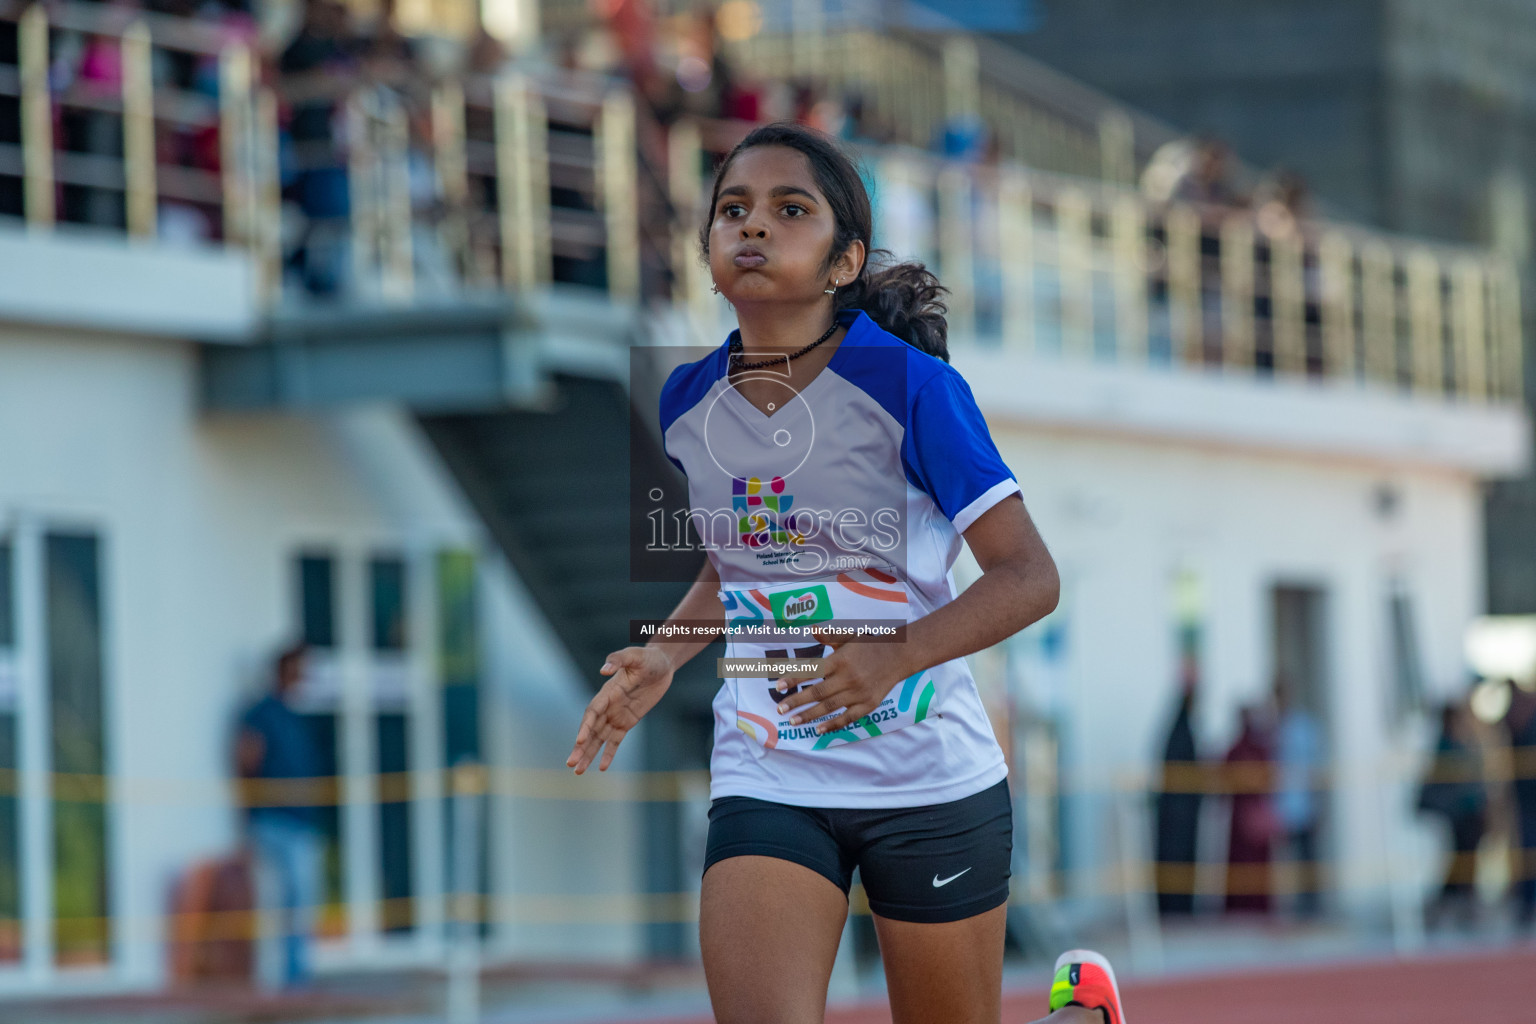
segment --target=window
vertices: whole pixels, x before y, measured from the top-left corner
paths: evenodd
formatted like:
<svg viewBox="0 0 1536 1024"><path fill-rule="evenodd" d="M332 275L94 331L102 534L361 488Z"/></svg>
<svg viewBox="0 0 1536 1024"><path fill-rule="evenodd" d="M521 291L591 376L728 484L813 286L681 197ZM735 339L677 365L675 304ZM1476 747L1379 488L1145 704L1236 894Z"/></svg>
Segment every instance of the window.
<svg viewBox="0 0 1536 1024"><path fill-rule="evenodd" d="M450 550L439 553L437 561L438 643L444 729L444 755L447 766L480 759L479 723L480 667L476 595L476 562L472 552ZM486 870L489 829L479 830L480 850L476 852L478 889L483 894L489 878ZM454 866L456 859L451 806L444 815L449 827L445 864ZM481 933L485 934L490 921L481 922Z"/></svg>
<svg viewBox="0 0 1536 1024"><path fill-rule="evenodd" d="M1388 602L1389 627L1391 640L1392 715L1394 721L1400 722L1409 715L1424 709L1423 665L1420 659L1411 598L1405 586L1399 581L1393 581Z"/></svg>
<svg viewBox="0 0 1536 1024"><path fill-rule="evenodd" d="M372 629L371 634L373 690L378 781L379 865L382 903L379 919L385 932L406 932L414 926L412 842L412 819L409 736L410 677L403 658L408 642L408 603L406 563L400 557L376 556L369 561Z"/></svg>
<svg viewBox="0 0 1536 1024"><path fill-rule="evenodd" d="M480 753L478 722L479 651L475 599L475 562L472 553L461 551L444 551L438 557L438 601L440 675L444 690L445 754L448 765L453 765L466 758L478 760Z"/></svg>
<svg viewBox="0 0 1536 1024"><path fill-rule="evenodd" d="M409 719L405 713L380 713L376 719L378 771L381 776L378 802L380 877L383 902L379 918L385 932L404 932L414 928L414 898L412 851L412 811L410 778Z"/></svg>
<svg viewBox="0 0 1536 1024"><path fill-rule="evenodd" d="M379 652L403 652L407 645L406 574L403 560L393 557L376 557L370 561L369 572L372 601L372 649Z"/></svg>
<svg viewBox="0 0 1536 1024"><path fill-rule="evenodd" d="M21 958L21 929L19 804L16 784L19 765L17 754L16 684L14 654L16 644L13 547L9 539L0 538L0 962L14 962Z"/></svg>
<svg viewBox="0 0 1536 1024"><path fill-rule="evenodd" d="M338 738L339 725L340 677L333 655L340 644L337 632L335 558L326 554L303 554L297 558L300 636L312 652L307 660L306 677L300 685L298 704L313 729L323 776L337 777L340 773ZM318 928L321 935L334 936L346 933L343 831L340 807L334 803L322 808L320 815L323 846L323 907L318 916ZM337 800L343 790L338 781Z"/></svg>
<svg viewBox="0 0 1536 1024"><path fill-rule="evenodd" d="M101 591L98 539L94 535L49 533L44 542L46 644L52 799L55 936L59 964L104 963L110 958L110 902L107 851L107 756L105 746Z"/></svg>
<svg viewBox="0 0 1536 1024"><path fill-rule="evenodd" d="M13 561L12 546L8 539L0 539L0 654L7 654L15 648L15 626L13 580Z"/></svg>
<svg viewBox="0 0 1536 1024"><path fill-rule="evenodd" d="M336 647L335 580L335 565L333 557L320 555L307 555L299 557L299 579L301 602L301 634L306 646L329 649Z"/></svg>

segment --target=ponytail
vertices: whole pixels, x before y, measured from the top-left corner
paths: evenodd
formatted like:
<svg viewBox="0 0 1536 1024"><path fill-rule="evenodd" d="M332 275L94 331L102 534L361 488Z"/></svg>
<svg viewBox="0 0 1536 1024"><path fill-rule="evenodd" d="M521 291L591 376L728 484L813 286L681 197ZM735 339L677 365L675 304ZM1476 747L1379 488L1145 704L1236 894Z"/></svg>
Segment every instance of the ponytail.
<svg viewBox="0 0 1536 1024"><path fill-rule="evenodd" d="M942 297L949 292L923 264L915 261L871 267L870 262L876 255L890 257L884 249L871 253L857 279L837 292L836 309L858 309L866 313L877 326L924 352L948 363L946 305Z"/></svg>
<svg viewBox="0 0 1536 1024"><path fill-rule="evenodd" d="M948 362L946 305L942 298L948 291L923 264L916 262L893 263L889 252L872 248L873 218L868 193L856 165L832 137L794 121L778 121L755 128L721 162L715 176L709 210L699 233L703 258L708 260L710 223L719 200L719 188L735 158L745 150L760 146L785 146L803 154L835 217L834 239L826 260L827 267L856 240L863 243L867 257L856 278L836 291L835 310L858 309L867 314L876 325L923 352Z"/></svg>

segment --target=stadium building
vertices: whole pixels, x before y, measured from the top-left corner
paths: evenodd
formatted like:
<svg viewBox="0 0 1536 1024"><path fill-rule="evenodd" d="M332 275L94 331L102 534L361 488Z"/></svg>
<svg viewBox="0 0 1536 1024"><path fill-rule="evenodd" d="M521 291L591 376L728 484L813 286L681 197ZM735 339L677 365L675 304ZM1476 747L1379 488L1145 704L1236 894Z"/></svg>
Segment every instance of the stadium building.
<svg viewBox="0 0 1536 1024"><path fill-rule="evenodd" d="M688 951L706 791L713 653L700 656L621 754L615 777L573 779L562 765L605 652L627 644L629 619L664 615L683 588L630 580L631 471L665 465L629 354L641 346L718 344L730 322L690 253L709 164L746 125L684 114L663 125L622 77L541 64L332 96L349 146L317 157L293 142L277 96L219 31L159 14L127 20L86 3L0 10L0 348L0 780L0 994L158 988L169 983L172 890L190 867L238 843L230 731L283 641L301 636L316 652L301 696L338 778L328 837L322 967L375 971L443 961L457 842L478 842L486 961L629 962ZM1506 257L1336 224L1145 199L1129 184L1169 129L1037 64L960 35L944 41L833 25L814 38L754 33L749 23L723 44L734 61L764 78L776 67L858 95L885 131L858 141L875 187L878 243L933 265L951 290L951 347L1063 573L1063 601L1052 617L972 662L1012 759L1020 809L1018 900L1051 926L1137 915L1117 879L1149 876L1144 793L1187 658L1201 670L1200 740L1214 754L1232 740L1238 707L1266 699L1277 671L1290 675L1325 728L1333 770L1323 832L1332 906L1345 918L1382 915L1428 880L1432 845L1406 799L1428 699L1463 687L1462 629L1484 609L1482 486L1527 466L1517 285ZM92 37L117 43L124 67L114 94L49 77L50 60ZM452 767L484 764L483 829L455 824ZM295 180L346 185L348 202L328 215L293 196ZM167 156L182 136L211 139L222 159L201 168ZM215 96L156 68L212 67ZM965 143L977 121L993 126L989 152ZM67 148L106 132L116 146Z"/></svg>

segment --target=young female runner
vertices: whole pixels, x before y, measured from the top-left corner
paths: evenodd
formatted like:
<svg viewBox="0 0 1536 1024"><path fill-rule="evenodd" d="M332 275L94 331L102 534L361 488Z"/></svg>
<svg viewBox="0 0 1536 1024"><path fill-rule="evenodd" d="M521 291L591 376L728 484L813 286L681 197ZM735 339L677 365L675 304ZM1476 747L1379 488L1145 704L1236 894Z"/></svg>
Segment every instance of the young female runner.
<svg viewBox="0 0 1536 1024"><path fill-rule="evenodd" d="M1058 574L962 377L949 366L940 286L919 263L870 268L872 208L856 168L830 138L799 125L778 122L753 131L721 163L701 240L715 284L736 310L740 329L709 356L674 370L662 391L660 412L666 453L688 476L690 505L710 557L668 622L694 624L813 624L817 642L794 655L826 654L817 671L726 681L716 699L710 824L701 897L700 943L714 1013L722 1024L807 1024L823 1021L828 983L847 913L851 873L858 866L877 930L894 1020L900 1024L998 1023L1012 830L1005 762L962 656L995 644L1048 613L1058 600ZM600 670L610 677L586 709L568 764L581 774L596 759L605 771L627 732L661 699L678 667L716 637L693 636L614 651ZM1050 1024L1123 1024L1113 974L1098 954L1075 950L1058 962ZM831 633L831 624L904 621L904 643ZM950 571L963 536L983 575L957 597ZM731 634L732 656L788 655Z"/></svg>

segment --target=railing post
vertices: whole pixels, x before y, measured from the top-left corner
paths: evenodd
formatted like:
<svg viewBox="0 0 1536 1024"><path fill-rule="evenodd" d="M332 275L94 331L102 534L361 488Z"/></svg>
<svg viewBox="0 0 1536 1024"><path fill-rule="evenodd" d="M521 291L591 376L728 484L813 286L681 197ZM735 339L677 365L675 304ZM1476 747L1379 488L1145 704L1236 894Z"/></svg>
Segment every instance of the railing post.
<svg viewBox="0 0 1536 1024"><path fill-rule="evenodd" d="M957 34L946 38L943 49L942 64L944 84L944 118L956 120L974 117L979 114L979 55L974 41L970 36Z"/></svg>
<svg viewBox="0 0 1536 1024"><path fill-rule="evenodd" d="M1520 277L1513 260L1502 256L1496 260L1491 272L1497 320L1498 394L1507 399L1521 402L1525 395L1523 378L1522 321Z"/></svg>
<svg viewBox="0 0 1536 1024"><path fill-rule="evenodd" d="M444 82L433 91L431 104L434 160L446 213L440 228L441 242L447 252L451 254L462 280L467 281L473 272L468 219L468 179L465 134L465 99L462 85L457 82Z"/></svg>
<svg viewBox="0 0 1536 1024"><path fill-rule="evenodd" d="M538 287L549 278L550 230L546 122L543 105L525 76L513 72L497 82L495 94L496 159L503 284L510 289L526 291Z"/></svg>
<svg viewBox="0 0 1536 1024"><path fill-rule="evenodd" d="M1481 268L1475 259L1467 258L1460 261L1455 268L1453 279L1452 333L1455 356L1455 391L1459 396L1481 402L1487 395L1487 322Z"/></svg>
<svg viewBox="0 0 1536 1024"><path fill-rule="evenodd" d="M1134 125L1130 117L1120 109L1112 108L1100 114L1097 125L1101 175L1106 181L1128 186L1134 184L1136 173L1136 165L1134 145Z"/></svg>
<svg viewBox="0 0 1536 1024"><path fill-rule="evenodd" d="M1003 345L1030 353L1034 347L1034 318L1035 274L1033 244L1033 198L1029 180L1021 169L1010 167L1001 172L999 182L999 252L1001 264Z"/></svg>
<svg viewBox="0 0 1536 1024"><path fill-rule="evenodd" d="M1441 304L1442 281L1438 262L1429 250L1419 249L1411 253L1407 261L1413 384L1416 391L1435 393L1443 390L1443 328Z"/></svg>
<svg viewBox="0 0 1536 1024"><path fill-rule="evenodd" d="M1274 346L1274 365L1276 372L1304 374L1306 370L1306 339L1304 257L1302 238L1295 230L1270 238L1271 303Z"/></svg>
<svg viewBox="0 0 1536 1024"><path fill-rule="evenodd" d="M53 150L53 123L49 79L49 29L46 11L41 3L35 3L20 17L18 28L19 68L21 79L21 137L23 153L25 217L29 228L51 228L56 220Z"/></svg>
<svg viewBox="0 0 1536 1024"><path fill-rule="evenodd" d="M1220 228L1221 310L1223 363L1228 368L1251 372L1255 369L1254 258L1254 233L1251 221L1246 213L1232 213L1225 217Z"/></svg>
<svg viewBox="0 0 1536 1024"><path fill-rule="evenodd" d="M1394 272L1395 266L1393 253L1384 242L1370 242L1364 248L1361 255L1362 269L1364 345L1364 366L1367 377L1376 379L1391 386L1397 386L1397 338Z"/></svg>
<svg viewBox="0 0 1536 1024"><path fill-rule="evenodd" d="M1120 358L1139 363L1145 362L1147 349L1147 296L1148 288L1146 230L1144 210L1140 200L1132 194L1121 194L1115 200L1112 225L1114 249L1116 308L1115 334Z"/></svg>
<svg viewBox="0 0 1536 1024"><path fill-rule="evenodd" d="M383 174L387 277L384 282L386 296L409 299L414 292L413 213L409 175L409 126L407 114L401 102L392 98L382 112L383 145L380 154Z"/></svg>
<svg viewBox="0 0 1536 1024"><path fill-rule="evenodd" d="M1165 219L1167 246L1170 307L1175 351L1184 363L1203 364L1202 254L1200 250L1201 222L1199 213L1187 205L1175 205L1168 209Z"/></svg>
<svg viewBox="0 0 1536 1024"><path fill-rule="evenodd" d="M950 165L940 172L938 180L940 222L938 234L942 278L949 289L947 317L951 334L969 338L974 335L974 283L972 182L966 169Z"/></svg>
<svg viewBox="0 0 1536 1024"><path fill-rule="evenodd" d="M1318 245L1319 274L1322 288L1321 309L1325 374L1353 378L1356 367L1355 347L1353 246L1348 237L1338 231L1330 231L1323 236Z"/></svg>
<svg viewBox="0 0 1536 1024"><path fill-rule="evenodd" d="M637 302L640 297L639 231L634 100L628 92L616 88L604 98L596 137L598 142L598 172L606 232L609 297L620 302Z"/></svg>
<svg viewBox="0 0 1536 1024"><path fill-rule="evenodd" d="M1081 189L1069 186L1059 190L1056 196L1058 263L1061 285L1063 354L1069 351L1091 359L1094 354L1093 296L1091 203L1089 197Z"/></svg>
<svg viewBox="0 0 1536 1024"><path fill-rule="evenodd" d="M362 285L365 275L378 275L381 261L382 243L380 224L379 156L376 149L373 119L360 94L352 93L345 100L342 110L346 125L349 208L348 238L352 265L351 277L355 285Z"/></svg>
<svg viewBox="0 0 1536 1024"><path fill-rule="evenodd" d="M252 108L250 51L245 47L236 45L222 51L219 60L220 151L223 201L222 206L224 243L230 247L242 246L252 240L254 222L251 166Z"/></svg>
<svg viewBox="0 0 1536 1024"><path fill-rule="evenodd" d="M153 237L157 230L157 198L155 132L150 32L144 22L136 21L124 32L121 42L124 165L126 186L126 210L127 230L130 235Z"/></svg>
<svg viewBox="0 0 1536 1024"><path fill-rule="evenodd" d="M700 218L704 217L701 174L702 142L698 124L689 118L674 123L668 134L668 176L669 195L675 215L671 243L671 255L675 281L679 289L676 299L689 311L697 328L703 329L709 318L710 307L709 270L701 261L697 229Z"/></svg>
<svg viewBox="0 0 1536 1024"><path fill-rule="evenodd" d="M255 106L255 138L251 156L256 178L252 235L256 257L258 299L265 305L278 298L281 284L281 176L279 164L279 140L276 96L268 89L263 89L257 94Z"/></svg>

